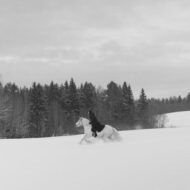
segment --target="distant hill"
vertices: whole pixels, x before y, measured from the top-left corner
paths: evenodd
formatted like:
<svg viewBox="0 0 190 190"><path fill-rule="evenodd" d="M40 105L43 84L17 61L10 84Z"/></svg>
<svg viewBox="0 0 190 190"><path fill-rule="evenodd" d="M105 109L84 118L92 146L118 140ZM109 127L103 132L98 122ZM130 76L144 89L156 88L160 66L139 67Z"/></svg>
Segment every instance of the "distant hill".
<svg viewBox="0 0 190 190"><path fill-rule="evenodd" d="M166 127L190 127L190 111L185 111L181 112L177 112L166 114Z"/></svg>

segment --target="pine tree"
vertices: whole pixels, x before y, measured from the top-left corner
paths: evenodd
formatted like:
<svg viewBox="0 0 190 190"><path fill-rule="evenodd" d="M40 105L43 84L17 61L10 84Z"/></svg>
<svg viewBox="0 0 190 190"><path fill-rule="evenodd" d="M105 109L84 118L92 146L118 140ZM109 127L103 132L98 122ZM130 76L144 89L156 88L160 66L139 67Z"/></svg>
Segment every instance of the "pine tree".
<svg viewBox="0 0 190 190"><path fill-rule="evenodd" d="M189 104L190 100L190 93L188 93L186 97L186 100Z"/></svg>
<svg viewBox="0 0 190 190"><path fill-rule="evenodd" d="M58 84L57 84L52 81L50 84L45 86L45 94L47 95L48 99L48 126L46 132L47 135L49 136L56 135L58 133L59 129L59 120L60 120L59 116L59 112L60 106L59 107L60 97L61 95L60 90Z"/></svg>
<svg viewBox="0 0 190 190"><path fill-rule="evenodd" d="M12 95L14 95L18 94L19 90L18 86L14 83L7 83L4 88L4 92L7 94Z"/></svg>
<svg viewBox="0 0 190 190"><path fill-rule="evenodd" d="M181 96L178 96L177 101L178 104L181 104L182 102L183 101Z"/></svg>
<svg viewBox="0 0 190 190"><path fill-rule="evenodd" d="M22 98L23 104L23 111L21 115L20 113L20 121L21 119L20 126L20 135L23 137L29 137L29 123L28 125L29 117L29 97L28 99L29 95L29 91L28 88L24 87L26 88L21 89L21 93L20 94Z"/></svg>
<svg viewBox="0 0 190 190"><path fill-rule="evenodd" d="M79 113L79 101L77 88L73 78L72 78L69 85L69 92L68 90L69 96L69 104L71 105L69 105L71 112L75 113Z"/></svg>
<svg viewBox="0 0 190 190"><path fill-rule="evenodd" d="M122 87L123 97L123 118L126 123L127 121L127 124L132 125L133 125L135 121L134 122L135 116L135 110L134 99L132 91L130 85L128 87L126 82L124 82Z"/></svg>
<svg viewBox="0 0 190 190"><path fill-rule="evenodd" d="M50 103L56 101L58 101L60 97L59 86L52 81L49 86L46 86L46 93L48 97L48 102Z"/></svg>
<svg viewBox="0 0 190 190"><path fill-rule="evenodd" d="M79 101L80 115L81 115L85 116L86 114L86 104L85 99L86 101L84 91L84 86L82 83L79 89Z"/></svg>
<svg viewBox="0 0 190 190"><path fill-rule="evenodd" d="M61 103L62 107L66 114L67 115L69 116L71 111L71 105L70 107L71 103L70 99L69 86L68 82L67 80L64 84L61 95Z"/></svg>
<svg viewBox="0 0 190 190"><path fill-rule="evenodd" d="M141 92L137 105L137 117L138 121L143 127L148 128L149 126L149 107L146 95L144 89L142 89Z"/></svg>
<svg viewBox="0 0 190 190"><path fill-rule="evenodd" d="M107 86L107 108L108 106L107 110L109 110L109 120L113 122L117 122L119 121L122 114L122 91L121 87L119 87L116 83L112 81L113 82L110 82Z"/></svg>
<svg viewBox="0 0 190 190"><path fill-rule="evenodd" d="M47 97L46 97L42 87L40 84L33 83L32 88L30 91L29 97L30 101L30 106L29 110L30 120L29 118L30 126L29 128L30 132L30 137L41 137L45 134L47 126L48 119L48 115L47 102L48 102Z"/></svg>
<svg viewBox="0 0 190 190"><path fill-rule="evenodd" d="M86 112L90 109L94 108L96 104L96 91L94 86L90 83L85 82L84 86L82 85L79 92L79 101L80 105Z"/></svg>
<svg viewBox="0 0 190 190"><path fill-rule="evenodd" d="M68 81L65 81L65 82L61 89L60 102L60 103L62 110L62 118L64 121L63 125L63 129L64 133L68 134L72 132L70 127L74 125L74 119L76 115L76 114L72 108L72 94L70 89L70 84L69 85ZM75 85L71 85L72 86L74 86L74 90L75 88L76 87L75 83L73 84ZM72 83L75 81L73 79L73 81ZM75 91L76 94L76 90L73 91Z"/></svg>
<svg viewBox="0 0 190 190"><path fill-rule="evenodd" d="M69 112L68 119L71 127L68 129L69 133L74 133L76 129L73 127L79 115L79 96L78 91L76 85L73 78L72 80L71 78L69 85L67 97L67 104Z"/></svg>
<svg viewBox="0 0 190 190"><path fill-rule="evenodd" d="M13 118L11 117L12 115L12 104L10 104L10 98L8 97L3 97L1 93L0 102L0 136L3 137L9 138L12 137L12 131L10 129L11 126L10 125L11 121L9 121Z"/></svg>
<svg viewBox="0 0 190 190"><path fill-rule="evenodd" d="M190 93L188 93L185 99L185 103L188 110L190 110Z"/></svg>
<svg viewBox="0 0 190 190"><path fill-rule="evenodd" d="M108 113L109 114L108 108L106 102L107 104L107 94L106 90L105 90L100 87L98 87L98 89L96 91L96 110L97 110L96 114L97 116L100 120L101 121L103 122L101 123L107 123L108 121L108 115L109 117Z"/></svg>
<svg viewBox="0 0 190 190"><path fill-rule="evenodd" d="M10 112L9 125L7 129L8 133L7 131L7 136L12 137L16 137L16 132L18 125L18 116L20 115L20 111L21 105L19 105L19 94L20 92L18 86L17 87L15 83L7 83L4 88L4 94L5 92L6 96L9 96L10 102L12 109L11 114Z"/></svg>

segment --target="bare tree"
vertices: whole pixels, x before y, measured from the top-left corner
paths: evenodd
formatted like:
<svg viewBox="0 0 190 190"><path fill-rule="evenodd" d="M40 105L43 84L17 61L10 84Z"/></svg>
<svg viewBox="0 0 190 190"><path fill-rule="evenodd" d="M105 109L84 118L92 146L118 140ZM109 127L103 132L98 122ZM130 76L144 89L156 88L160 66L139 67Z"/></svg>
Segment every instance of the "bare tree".
<svg viewBox="0 0 190 190"><path fill-rule="evenodd" d="M154 117L156 117L156 125L154 125L158 128L164 128L168 119L166 115L165 114L161 114Z"/></svg>

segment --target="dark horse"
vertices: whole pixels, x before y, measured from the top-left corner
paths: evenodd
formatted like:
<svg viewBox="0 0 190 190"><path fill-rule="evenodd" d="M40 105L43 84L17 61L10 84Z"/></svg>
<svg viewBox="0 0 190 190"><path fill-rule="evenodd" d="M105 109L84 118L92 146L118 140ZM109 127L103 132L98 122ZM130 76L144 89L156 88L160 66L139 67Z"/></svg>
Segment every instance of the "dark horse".
<svg viewBox="0 0 190 190"><path fill-rule="evenodd" d="M97 132L100 132L104 129L105 125L101 124L97 119L94 113L90 110L89 109L88 116L89 114L90 123L92 126L92 130L91 128L94 137L97 137Z"/></svg>

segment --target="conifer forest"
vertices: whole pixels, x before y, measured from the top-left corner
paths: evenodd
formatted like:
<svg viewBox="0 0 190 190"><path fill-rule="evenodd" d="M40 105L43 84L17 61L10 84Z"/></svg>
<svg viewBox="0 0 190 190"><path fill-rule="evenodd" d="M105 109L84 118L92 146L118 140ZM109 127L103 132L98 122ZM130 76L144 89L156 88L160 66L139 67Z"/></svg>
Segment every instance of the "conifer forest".
<svg viewBox="0 0 190 190"><path fill-rule="evenodd" d="M15 83L0 84L0 138L20 138L45 137L78 134L82 132L82 128L77 130L74 125L81 115L82 116L88 118L88 110L93 110L99 120L103 123L112 125L119 130L127 130L141 128L149 128L164 127L164 124L158 126L158 120L162 118L158 117L164 113L189 110L190 108L190 94L183 98L181 96L162 99L150 99L147 97L144 89L140 89L138 99L134 99L132 88L129 83L118 84L112 81L107 86L105 89L101 88L96 88L92 83L86 82L78 86L77 86L73 78L69 81L67 81L60 85L52 82L48 85L42 85L34 82L30 88L24 87L20 88Z"/></svg>

